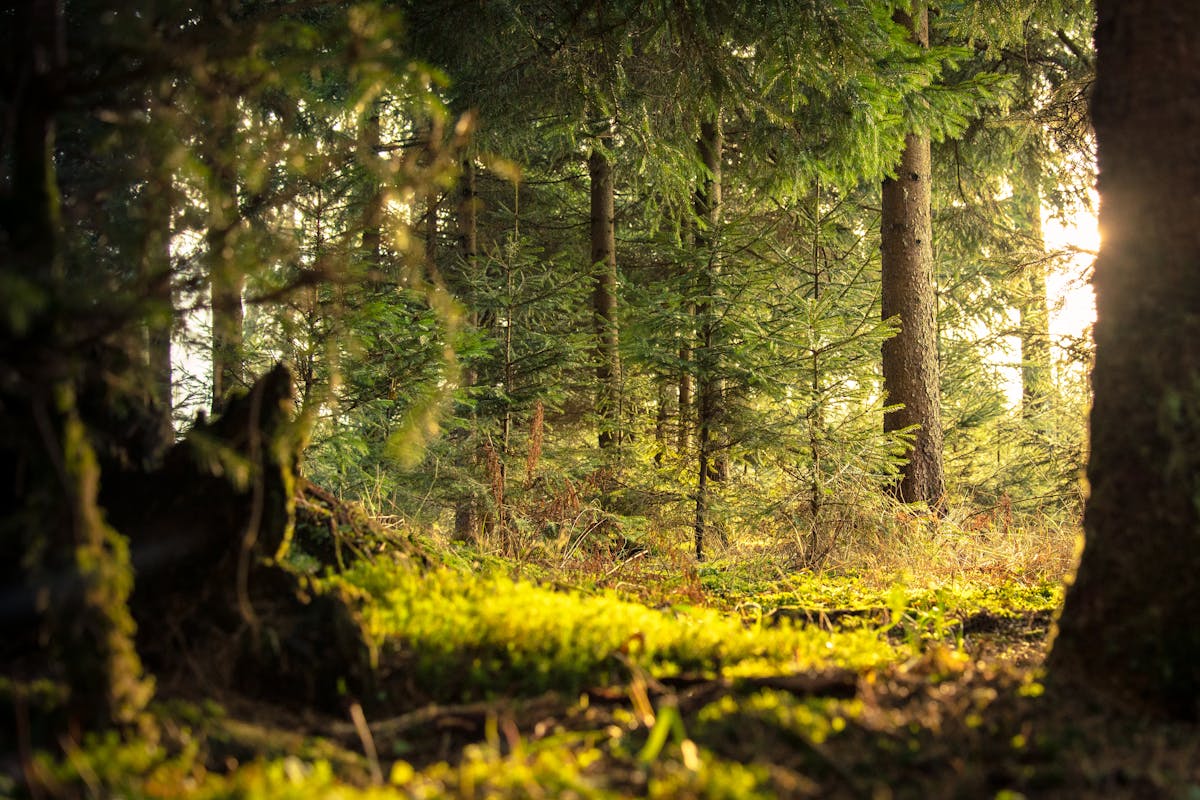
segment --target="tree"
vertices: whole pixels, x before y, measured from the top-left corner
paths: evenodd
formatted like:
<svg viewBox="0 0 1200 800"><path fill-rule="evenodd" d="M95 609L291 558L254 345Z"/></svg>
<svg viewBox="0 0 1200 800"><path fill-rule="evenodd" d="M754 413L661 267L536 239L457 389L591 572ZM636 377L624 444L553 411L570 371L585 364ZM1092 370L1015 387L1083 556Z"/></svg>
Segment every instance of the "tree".
<svg viewBox="0 0 1200 800"><path fill-rule="evenodd" d="M936 290L934 281L931 218L931 167L930 140L927 133L908 133L895 177L884 179L882 212L883 318L899 318L900 332L883 345L884 390L888 403L896 406L884 415L884 431L915 429L915 439L896 491L901 501L936 504L943 494L942 435L939 394ZM928 9L920 3L911 16L897 10L895 20L909 28L915 41L926 47L929 43Z"/></svg>
<svg viewBox="0 0 1200 800"><path fill-rule="evenodd" d="M617 290L618 276L615 229L614 178L610 161L606 151L612 144L612 135L600 135L587 160L590 189L590 252L593 281L592 303L596 338L596 365L597 397L596 408L599 421L598 443L602 452L619 448L621 440L621 370L619 346L619 323L617 313Z"/></svg>
<svg viewBox="0 0 1200 800"><path fill-rule="evenodd" d="M115 2L26 0L0 10L0 110L6 133L0 146L0 409L0 579L7 593L4 649L22 648L47 675L68 685L66 709L73 730L136 723L153 687L141 666L177 658L210 630L241 651L227 666L240 682L257 665L282 686L278 621L302 608L299 577L279 566L290 541L298 448L305 432L293 419L290 371L278 364L211 422L197 422L187 438L162 455L161 421L148 375L146 329L170 312L169 287L176 285L185 306L200 306L209 276L172 275L169 271L194 258L225 270L214 276L228 287L245 275L251 321L267 306L287 317L279 301L355 274L342 243L359 230L340 228L338 241L314 236L322 256L309 261L299 251L296 220L306 194L329 198L326 178L354 172L353 109L365 107L375 94L367 74L423 105L430 83L394 49L395 17L371 5L309 4L283 19L274 3L158 3L153 14ZM436 320L422 333L436 363L446 365L444 311L428 294L411 302ZM444 164L426 170L397 170L386 182L388 192L422 194ZM329 596L309 606L350 621L345 605ZM345 665L362 653L338 644L324 651ZM155 637L164 627L190 632L168 645ZM324 645L333 640L327 619L314 625ZM335 695L339 678L332 672L316 680ZM255 353L261 363L288 350L282 346ZM430 370L439 386L452 383L447 370ZM155 372L164 375L161 339L155 349ZM305 659L306 680L322 671ZM171 246L196 248L173 259ZM230 302L240 306L242 289L234 287ZM356 625L345 629L362 643Z"/></svg>
<svg viewBox="0 0 1200 800"><path fill-rule="evenodd" d="M1074 584L1069 588L1048 666L1050 676L1058 685L1086 689L1110 704L1133 702L1135 707L1194 720L1200 717L1200 596L1195 579L1200 573L1200 277L1200 237L1196 224L1200 211L1200 51L1193 45L1200 35L1200 5L1169 0L1099 0L1096 36L1098 60L1093 115L1098 150L1100 217L1104 238L1095 273L1097 308L1092 446L1087 475L1092 490L1085 512L1085 546Z"/></svg>
<svg viewBox="0 0 1200 800"><path fill-rule="evenodd" d="M230 391L244 384L243 366L244 318L243 297L245 275L235 256L241 219L238 208L236 164L237 100L225 85L218 84L206 87L204 104L210 116L203 146L203 157L207 174L206 198L207 214L206 253L211 295L212 325L212 411L220 413Z"/></svg>
<svg viewBox="0 0 1200 800"><path fill-rule="evenodd" d="M695 555L698 561L704 560L704 541L709 522L709 482L726 477L719 466L727 456L720 449L719 419L723 416L721 405L722 386L719 361L717 288L720 269L718 238L721 212L723 140L719 113L700 124L700 135L697 145L705 173L696 191L695 204L696 228L696 255L704 261L699 266L700 298L696 308L699 332L695 348L697 373L697 410L696 417L698 454L694 534Z"/></svg>
<svg viewBox="0 0 1200 800"><path fill-rule="evenodd" d="M133 582L127 542L106 522L99 503L100 475L97 454L80 410L80 377L88 366L75 327L63 324L73 310L83 316L90 301L67 284L59 187L55 164L56 116L64 99L60 91L66 79L65 21L61 4L50 0L32 0L17 5L4 44L8 54L3 109L7 135L0 157L0 222L6 235L0 245L0 284L9 287L0 308L0 407L5 408L0 425L0 501L8 511L0 528L0 547L7 561L15 553L28 571L28 583L41 589L43 631L69 688L68 712L75 723L90 726L129 725L138 720L154 686L145 678L133 640L135 626L126 603Z"/></svg>
<svg viewBox="0 0 1200 800"><path fill-rule="evenodd" d="M1027 257L1021 271L1022 295L1019 299L1022 394L1022 415L1033 424L1041 424L1036 418L1052 401L1053 380L1047 288L1047 261L1041 218L1040 166L1035 153L1025 152L1023 162L1013 176L1014 223L1027 240Z"/></svg>

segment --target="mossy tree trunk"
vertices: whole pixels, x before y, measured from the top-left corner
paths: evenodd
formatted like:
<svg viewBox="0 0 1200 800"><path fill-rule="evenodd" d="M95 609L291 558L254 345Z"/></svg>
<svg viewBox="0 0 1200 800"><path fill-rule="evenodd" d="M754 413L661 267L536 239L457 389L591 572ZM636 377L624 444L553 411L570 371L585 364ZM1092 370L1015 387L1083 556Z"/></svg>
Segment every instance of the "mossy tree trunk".
<svg viewBox="0 0 1200 800"><path fill-rule="evenodd" d="M7 241L0 252L3 285L19 285L41 300L28 318L6 303L0 316L0 375L0 453L5 463L0 472L0 499L7 510L0 528L6 553L19 538L28 582L38 601L43 639L48 642L53 663L69 689L68 712L77 723L93 728L135 723L152 692L133 644L134 624L126 603L133 581L126 541L105 523L98 504L99 468L76 402L77 385L85 366L79 345L70 338L80 321L73 317L91 307L95 286L69 285L63 276L58 192L54 158L54 122L66 61L62 4L53 0L31 0L17 4L8 22L17 26L20 51L9 55L26 88L7 110L11 130L0 158L11 168L1 205Z"/></svg>
<svg viewBox="0 0 1200 800"><path fill-rule="evenodd" d="M902 407L884 414L884 432L914 429L915 439L894 492L901 501L938 504L944 491L935 282L932 250L930 141L928 135L909 133L894 178L885 179L882 190L882 317L900 319L900 332L883 344L883 374L886 402ZM914 41L927 48L929 41L928 11L924 4L917 3L911 16L897 10L895 20L909 29Z"/></svg>
<svg viewBox="0 0 1200 800"><path fill-rule="evenodd" d="M1096 36L1098 67L1093 109L1099 159L1100 224L1105 236L1093 278L1097 296L1096 356L1088 479L1092 488L1085 515L1085 546L1075 583L1069 588L1048 667L1053 684L1093 694L1134 711L1148 710L1196 720L1200 713L1200 443L1200 153L1200 4L1158 0L1099 0Z"/></svg>

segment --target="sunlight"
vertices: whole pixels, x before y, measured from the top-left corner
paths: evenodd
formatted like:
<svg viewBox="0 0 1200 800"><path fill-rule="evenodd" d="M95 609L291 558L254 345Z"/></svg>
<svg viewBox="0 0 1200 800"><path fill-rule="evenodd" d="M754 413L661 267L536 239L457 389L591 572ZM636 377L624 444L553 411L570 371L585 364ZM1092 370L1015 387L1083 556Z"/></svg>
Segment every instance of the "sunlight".
<svg viewBox="0 0 1200 800"><path fill-rule="evenodd" d="M1083 335L1095 321L1096 314L1094 293L1090 282L1092 265L1100 246L1100 234L1094 199L1091 208L1080 208L1067 221L1048 216L1044 220L1044 235L1047 251L1063 253L1063 260L1047 275L1047 289L1051 315L1050 322L1051 333L1056 341L1064 337L1074 338Z"/></svg>

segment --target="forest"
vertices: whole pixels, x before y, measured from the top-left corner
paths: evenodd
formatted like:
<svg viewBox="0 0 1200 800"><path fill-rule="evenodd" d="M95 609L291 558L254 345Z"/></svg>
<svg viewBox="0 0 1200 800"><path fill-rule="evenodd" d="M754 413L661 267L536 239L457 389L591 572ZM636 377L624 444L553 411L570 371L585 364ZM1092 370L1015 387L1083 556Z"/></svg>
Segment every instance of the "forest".
<svg viewBox="0 0 1200 800"><path fill-rule="evenodd" d="M16 0L0 9L0 798L772 798L1200 798L1200 78L1200 3L1153 0Z"/></svg>

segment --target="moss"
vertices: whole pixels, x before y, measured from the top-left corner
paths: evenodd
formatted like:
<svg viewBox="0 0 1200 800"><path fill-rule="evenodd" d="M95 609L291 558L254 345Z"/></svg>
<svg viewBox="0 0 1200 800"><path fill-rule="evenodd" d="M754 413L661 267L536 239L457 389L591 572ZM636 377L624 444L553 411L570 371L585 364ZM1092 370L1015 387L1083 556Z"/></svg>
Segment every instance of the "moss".
<svg viewBox="0 0 1200 800"><path fill-rule="evenodd" d="M96 458L74 404L74 392L67 383L57 387L56 405L61 434L62 479L72 540L55 542L57 548L72 547L71 574L78 580L79 596L69 588L49 610L58 660L66 672L71 692L71 705L87 725L131 724L137 721L153 692L153 681L144 676L141 662L134 646L135 625L127 603L134 582L127 541L104 522L97 500L100 474Z"/></svg>
<svg viewBox="0 0 1200 800"><path fill-rule="evenodd" d="M622 598L611 592L586 595L574 591L550 589L502 574L470 575L444 568L424 573L405 565L362 564L339 579L366 592L372 599L364 608L365 623L372 638L389 644L408 664L419 689L434 697L476 697L493 693L534 693L550 689L573 690L626 676L632 667L661 676L687 672L705 675L751 675L832 665L866 669L896 659L896 649L872 629L837 633L783 625L773 628L747 629L740 617L701 607L658 610Z"/></svg>

